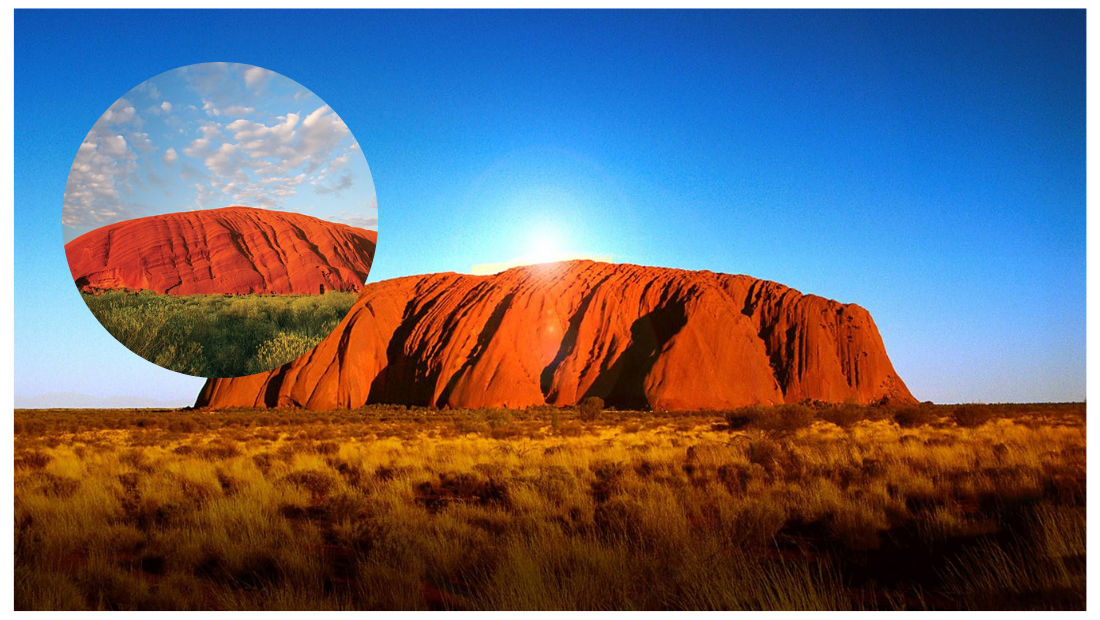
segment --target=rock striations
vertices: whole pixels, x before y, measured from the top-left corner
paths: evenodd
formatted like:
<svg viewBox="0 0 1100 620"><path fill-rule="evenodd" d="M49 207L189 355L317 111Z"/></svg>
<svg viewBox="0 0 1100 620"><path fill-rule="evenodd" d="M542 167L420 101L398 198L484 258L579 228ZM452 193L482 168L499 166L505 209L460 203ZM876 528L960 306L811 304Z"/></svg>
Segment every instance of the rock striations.
<svg viewBox="0 0 1100 620"><path fill-rule="evenodd" d="M195 403L200 408L251 407L302 407L318 410L356 407L369 403L462 407L523 407L545 403L566 407L593 395L618 408L717 409L760 403L800 402L809 399L837 402L916 401L894 371L872 317L863 308L801 293L786 286L741 275L578 261L516 268L490 277L448 273L400 278L365 286L352 310L331 335L303 357L270 372L238 378L208 380Z"/></svg>
<svg viewBox="0 0 1100 620"><path fill-rule="evenodd" d="M83 291L114 289L146 290L177 295L223 293L316 294L331 290L354 291L361 289L370 269L377 238L376 232L293 213L241 207L229 207L139 218L105 226L82 235L64 246L75 284Z"/></svg>

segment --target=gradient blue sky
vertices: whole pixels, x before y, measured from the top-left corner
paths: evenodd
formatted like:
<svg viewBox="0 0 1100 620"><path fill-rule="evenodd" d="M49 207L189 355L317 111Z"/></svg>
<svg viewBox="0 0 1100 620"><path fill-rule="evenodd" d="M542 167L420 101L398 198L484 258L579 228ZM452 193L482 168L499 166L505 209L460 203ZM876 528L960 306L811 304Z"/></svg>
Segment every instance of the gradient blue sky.
<svg viewBox="0 0 1100 620"><path fill-rule="evenodd" d="M107 107L143 80L182 65L223 60L261 66L299 82L336 110L362 146L376 186L382 237L369 281L511 260L551 237L559 252L609 255L621 262L750 274L870 309L897 370L918 398L940 402L1077 401L1085 397L1086 306L1085 12L1056 12L524 12L15 12L16 396L25 402L45 393L72 392L96 398L139 397L153 404L191 404L202 382L141 360L108 336L83 305L66 270L59 219L68 171L85 134Z"/></svg>

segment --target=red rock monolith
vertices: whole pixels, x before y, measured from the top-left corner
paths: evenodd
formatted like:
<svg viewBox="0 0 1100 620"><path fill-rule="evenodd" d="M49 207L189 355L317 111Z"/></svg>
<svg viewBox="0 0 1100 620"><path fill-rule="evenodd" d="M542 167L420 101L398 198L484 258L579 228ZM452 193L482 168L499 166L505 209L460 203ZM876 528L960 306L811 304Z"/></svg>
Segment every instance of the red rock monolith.
<svg viewBox="0 0 1100 620"><path fill-rule="evenodd" d="M834 402L916 402L893 368L871 315L861 307L804 294L782 285L745 276L629 265L578 261L516 268L489 277L447 273L400 278L367 285L337 330L306 355L273 371L245 377L207 380L195 407L301 407L317 410L352 408L372 403L471 408L500 406L518 408L547 403L565 407L593 395L616 407L696 410L814 400Z"/></svg>

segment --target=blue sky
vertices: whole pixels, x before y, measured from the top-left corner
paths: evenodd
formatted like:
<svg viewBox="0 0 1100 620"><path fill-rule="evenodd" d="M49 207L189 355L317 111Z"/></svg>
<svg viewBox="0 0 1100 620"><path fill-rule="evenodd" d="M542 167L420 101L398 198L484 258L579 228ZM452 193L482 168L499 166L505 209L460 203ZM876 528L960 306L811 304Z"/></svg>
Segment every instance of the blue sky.
<svg viewBox="0 0 1100 620"><path fill-rule="evenodd" d="M377 230L377 206L370 170L359 146L343 119L313 93L290 79L261 67L232 63L216 62L182 66L145 80L117 100L99 117L79 146L67 180L62 211L65 242L93 229L119 221L157 214L236 206L285 210Z"/></svg>
<svg viewBox="0 0 1100 620"><path fill-rule="evenodd" d="M938 402L1082 400L1085 396L1085 112L1085 11L777 12L119 12L17 11L15 45L16 398L61 392L189 405L203 381L167 371L136 357L106 334L81 302L68 276L58 226L67 176L81 142L102 113L139 83L182 65L225 61L267 68L302 85L339 113L369 162L382 214L382 237L369 281L512 261L538 248L543 252L605 256L621 262L748 274L870 309L896 368L917 397Z"/></svg>

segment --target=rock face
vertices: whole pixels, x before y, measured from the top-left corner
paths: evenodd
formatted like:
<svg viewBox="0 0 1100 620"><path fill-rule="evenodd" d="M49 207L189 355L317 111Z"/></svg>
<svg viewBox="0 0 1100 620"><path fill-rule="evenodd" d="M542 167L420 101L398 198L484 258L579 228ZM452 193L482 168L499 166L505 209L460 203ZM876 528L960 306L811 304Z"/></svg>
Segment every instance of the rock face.
<svg viewBox="0 0 1100 620"><path fill-rule="evenodd" d="M243 207L232 207L138 218L105 226L78 237L64 246L73 279L82 291L113 289L149 290L176 295L230 293L316 294L331 290L354 291L361 289L370 269L378 233L298 214Z"/></svg>
<svg viewBox="0 0 1100 620"><path fill-rule="evenodd" d="M207 380L195 407L303 407L317 410L358 407L370 402L445 407L523 407L545 403L566 407L593 395L618 408L717 409L761 403L799 402L809 399L837 402L916 401L893 369L873 320L864 308L805 294L779 284L738 275L580 261L516 268L490 277L448 273L400 278L368 285L338 328L307 355L273 371L245 377Z"/></svg>

